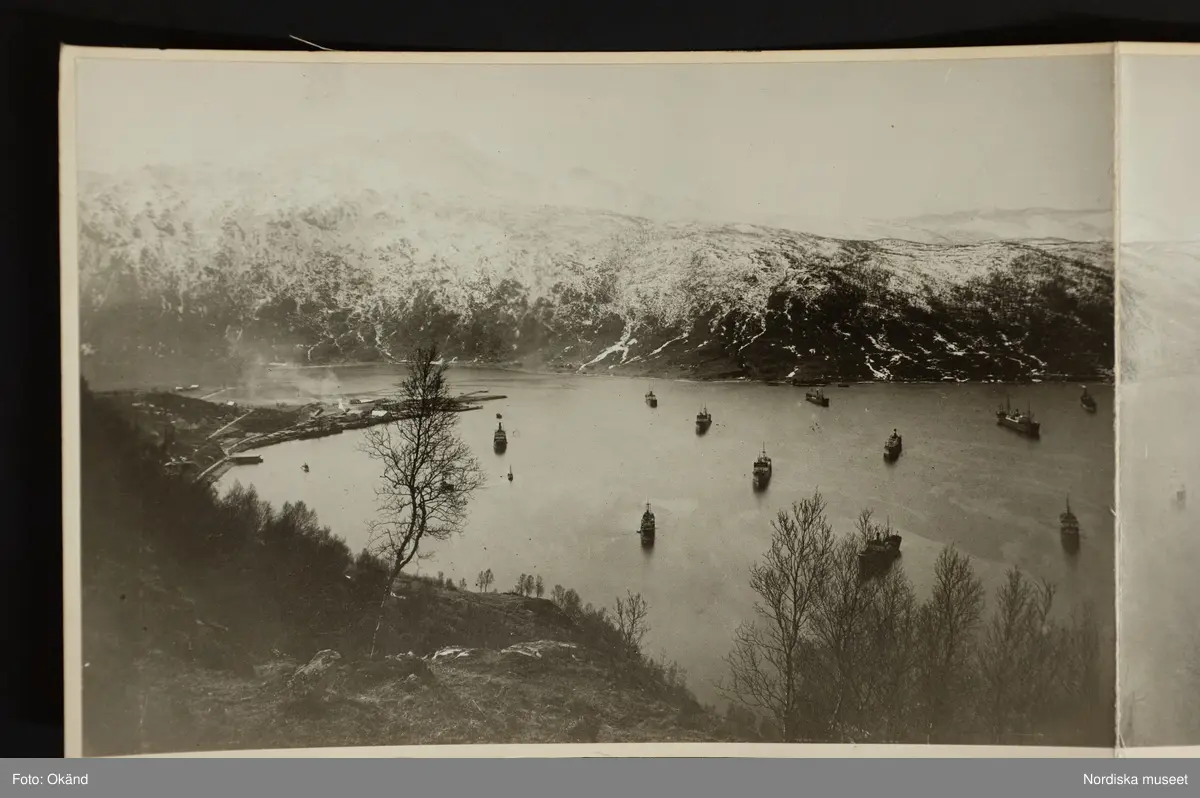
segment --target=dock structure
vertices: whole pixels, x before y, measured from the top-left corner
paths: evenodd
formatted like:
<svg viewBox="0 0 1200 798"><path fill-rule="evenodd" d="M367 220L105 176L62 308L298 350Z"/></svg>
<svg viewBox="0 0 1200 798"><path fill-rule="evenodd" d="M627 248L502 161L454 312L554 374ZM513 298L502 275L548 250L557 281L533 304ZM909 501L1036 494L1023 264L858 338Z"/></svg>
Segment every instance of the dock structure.
<svg viewBox="0 0 1200 798"><path fill-rule="evenodd" d="M220 444L223 456L195 477L197 481L215 482L235 465L261 462L261 457L240 453L289 441L327 437L348 431L383 424L407 417L401 409L389 410L378 410L371 414L327 413L315 418L308 418L290 426L270 432L255 434ZM455 413L482 409L482 405L467 403L508 398L501 395L479 396L472 393L453 398ZM206 440L212 441L252 413L253 409L212 433Z"/></svg>
<svg viewBox="0 0 1200 798"><path fill-rule="evenodd" d="M223 426L208 436L207 440L212 440L228 429L255 412L256 408L251 408L249 411Z"/></svg>

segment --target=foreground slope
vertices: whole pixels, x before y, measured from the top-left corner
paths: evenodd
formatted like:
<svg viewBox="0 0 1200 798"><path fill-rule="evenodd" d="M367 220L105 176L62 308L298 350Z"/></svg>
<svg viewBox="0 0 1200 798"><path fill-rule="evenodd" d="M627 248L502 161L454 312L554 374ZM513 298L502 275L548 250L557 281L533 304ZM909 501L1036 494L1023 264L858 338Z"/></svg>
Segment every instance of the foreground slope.
<svg viewBox="0 0 1200 798"><path fill-rule="evenodd" d="M709 740L726 736L725 722L697 704L674 667L650 660L624 643L610 616L555 585L555 600L467 590L464 582L403 577L390 587L379 631L375 632L387 570L368 553L355 555L300 502L273 509L250 491L236 490L220 499L207 487L163 468L169 452L144 424L145 414L123 412L122 397L99 397L84 388L81 404L82 622L84 750L85 756L241 748L470 742L547 742Z"/></svg>

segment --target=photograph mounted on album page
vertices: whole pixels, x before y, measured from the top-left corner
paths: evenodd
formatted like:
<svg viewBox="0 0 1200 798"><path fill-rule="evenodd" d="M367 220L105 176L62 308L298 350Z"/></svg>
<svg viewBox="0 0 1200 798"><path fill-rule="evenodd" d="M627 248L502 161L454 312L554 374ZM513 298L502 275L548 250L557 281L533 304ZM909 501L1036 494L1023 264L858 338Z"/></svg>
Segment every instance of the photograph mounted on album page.
<svg viewBox="0 0 1200 798"><path fill-rule="evenodd" d="M1196 537L1194 485L1200 484L1200 436L1190 408L1200 377L1200 193L1193 178L1200 173L1200 159L1193 145L1200 133L1200 46L1121 44L1119 67L1119 466L1119 685L1120 741L1123 756L1200 755L1200 628L1195 621L1200 602L1195 586L1195 570L1200 564L1200 542Z"/></svg>
<svg viewBox="0 0 1200 798"><path fill-rule="evenodd" d="M1116 747L1114 45L1072 47L803 53L547 54L382 54L63 50L62 115L66 664L68 756L1113 756Z"/></svg>

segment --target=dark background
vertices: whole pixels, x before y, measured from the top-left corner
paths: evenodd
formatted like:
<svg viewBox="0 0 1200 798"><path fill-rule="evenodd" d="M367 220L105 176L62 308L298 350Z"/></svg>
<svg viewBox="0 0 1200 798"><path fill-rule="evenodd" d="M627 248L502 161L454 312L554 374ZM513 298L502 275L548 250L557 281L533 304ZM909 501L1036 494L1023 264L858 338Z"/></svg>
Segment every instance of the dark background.
<svg viewBox="0 0 1200 798"><path fill-rule="evenodd" d="M1012 0L990 3L967 0L853 0L713 3L706 2L570 3L563 0L493 0L475 3L428 0L424 3L353 0L206 0L184 3L155 0L0 0L0 195L0 267L4 270L0 324L0 369L5 377L0 487L0 757L62 757L61 466L58 273L57 62L59 44L154 48L312 50L291 36L337 50L596 51L832 49L927 46L990 46L1125 41L1200 41L1200 4L1183 0Z"/></svg>

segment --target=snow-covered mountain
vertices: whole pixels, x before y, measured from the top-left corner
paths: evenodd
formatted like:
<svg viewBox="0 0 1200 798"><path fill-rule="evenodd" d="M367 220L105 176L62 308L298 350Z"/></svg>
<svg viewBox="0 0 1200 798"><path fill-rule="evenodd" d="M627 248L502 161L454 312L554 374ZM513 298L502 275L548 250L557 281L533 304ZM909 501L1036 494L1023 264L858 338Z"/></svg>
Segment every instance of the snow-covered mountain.
<svg viewBox="0 0 1200 798"><path fill-rule="evenodd" d="M1121 301L1120 324L1120 350L1122 383L1191 376L1200 371L1200 242L1140 242L1122 245L1120 288Z"/></svg>
<svg viewBox="0 0 1200 798"><path fill-rule="evenodd" d="M416 340L433 338L458 360L507 362L583 371L811 379L1014 379L1108 374L1113 358L1113 268L1109 244L1038 238L1020 241L976 240L952 244L885 238L869 241L819 236L780 227L671 219L707 218L704 204L650 196L581 170L548 181L502 166L448 136L404 137L321 153L284 155L258 172L150 167L125 177L81 173L79 209L82 344L85 371L153 369L156 363L255 360L314 364L396 358ZM1045 234L1047 225L1021 228Z"/></svg>

